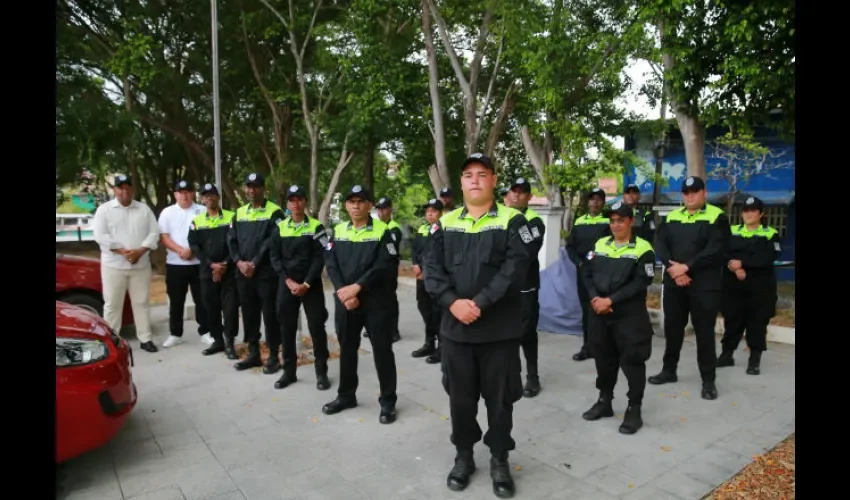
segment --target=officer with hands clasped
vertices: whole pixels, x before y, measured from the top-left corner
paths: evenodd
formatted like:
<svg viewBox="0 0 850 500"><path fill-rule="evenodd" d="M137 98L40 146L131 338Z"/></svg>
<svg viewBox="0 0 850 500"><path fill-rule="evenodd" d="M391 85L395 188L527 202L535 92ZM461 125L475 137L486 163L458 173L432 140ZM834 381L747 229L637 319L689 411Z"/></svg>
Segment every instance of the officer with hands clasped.
<svg viewBox="0 0 850 500"><path fill-rule="evenodd" d="M412 243L411 259L413 271L416 277L416 295L417 307L425 324L425 343L411 354L415 358L426 357L426 362L430 364L440 363L441 358L439 350L439 332L442 313L444 308L437 303L426 290L423 270L425 257L430 250L430 241L431 230L442 215L443 205L439 199L432 199L424 206L426 223L419 227Z"/></svg>
<svg viewBox="0 0 850 500"><path fill-rule="evenodd" d="M277 225L278 234L273 236L269 246L270 262L279 276L277 303L278 318L280 322L283 352L283 374L273 387L282 389L297 381L297 325L301 305L303 305L314 349L317 386L318 390L326 390L331 386L327 376L329 352L325 323L328 317L326 307L321 275L324 264L324 246L329 242L324 227L319 220L305 215L306 193L302 187L293 184L287 191L287 208L290 215Z"/></svg>
<svg viewBox="0 0 850 500"><path fill-rule="evenodd" d="M368 190L357 184L346 195L345 205L351 221L336 225L331 239L325 247L325 262L329 277L335 288L335 321L340 343L340 378L337 399L322 406L323 413L331 415L357 406L356 392L358 385L357 365L362 329L366 328L369 332L380 389L379 403L381 407L379 421L385 425L396 421L397 372L392 345L393 313L386 305L393 297L395 292L391 279L398 252L397 245L392 239L386 224L370 215L373 199Z"/></svg>
<svg viewBox="0 0 850 500"><path fill-rule="evenodd" d="M596 388L600 391L598 401L582 415L585 420L596 420L614 415L612 404L618 373L621 368L628 382L628 406L619 431L624 434L634 434L642 426L641 407L646 385L646 362L651 354L653 329L646 305L647 288L653 283L655 256L650 242L632 234L635 217L633 209L622 202L615 202L609 215L611 235L599 239L592 250L587 253L581 271L591 299L592 313L589 318L589 341L597 372Z"/></svg>
<svg viewBox="0 0 850 500"><path fill-rule="evenodd" d="M777 229L761 224L764 213L764 203L758 198L750 197L745 201L742 211L743 224L732 226L729 248L729 259L724 272L722 312L725 327L722 341L722 352L716 363L717 367L734 366L733 354L746 330L746 341L750 351L746 374L755 375L760 374L760 363L762 352L766 350L766 334L770 319L775 315L777 298L777 281L773 266L781 251Z"/></svg>
<svg viewBox="0 0 850 500"><path fill-rule="evenodd" d="M662 371L647 380L652 384L664 384L678 381L677 370L686 325L690 314L694 327L697 346L697 359L702 382L701 398L712 401L718 397L715 381L716 345L716 322L721 304L721 289L724 267L727 262L730 228L728 219L721 209L706 202L707 194L703 179L689 175L682 184L684 207L669 212L659 228L655 239L655 251L666 270L663 283L663 300L665 347Z"/></svg>
<svg viewBox="0 0 850 500"><path fill-rule="evenodd" d="M210 333L215 342L201 353L209 356L223 351L227 358L233 360L238 359L234 346L234 340L238 333L239 309L239 301L236 282L236 268L231 258L227 240L230 226L235 216L234 212L220 208L220 195L215 185L206 182L200 191L206 211L193 219L188 236L189 248L200 261L200 271L201 295L208 317Z"/></svg>
<svg viewBox="0 0 850 500"><path fill-rule="evenodd" d="M447 488L456 491L465 490L476 467L473 458L473 447L482 435L477 419L479 397L483 396L487 408L489 427L483 441L491 450L490 471L494 493L501 498L513 497L515 489L508 462L508 453L516 447L511 435L513 404L522 398L523 391L521 374L520 341L523 336L523 312L521 290L525 284L529 258L528 246L534 240L523 213L497 203L494 195L497 179L491 160L481 153L476 153L463 162L461 179L464 205L442 216L430 235L431 249L425 259L425 288L448 312L443 314L441 328L441 351L444 388L449 395L452 427L451 440L457 451L454 465L447 478Z"/></svg>
<svg viewBox="0 0 850 500"><path fill-rule="evenodd" d="M399 250L403 236L401 227L393 218L393 204L391 199L387 197L383 197L378 200L375 206L378 218L387 225L390 236L395 243ZM398 328L399 316L399 303L396 293L394 298L389 305L392 309L392 329L393 343L401 340L400 333ZM400 251L396 258L397 264L391 271L391 277L394 287L394 291L397 291L398 277L398 265L400 262Z"/></svg>
<svg viewBox="0 0 850 500"><path fill-rule="evenodd" d="M281 332L276 307L279 277L270 264L268 246L284 216L281 207L265 198L264 177L258 173L250 173L245 180L245 193L249 203L238 208L230 228L229 243L231 257L237 268L237 284L242 312L245 339L248 344L248 356L233 366L237 371L262 366L259 344L261 317L265 327L266 340L270 353L262 372L273 375L280 369L279 354Z"/></svg>

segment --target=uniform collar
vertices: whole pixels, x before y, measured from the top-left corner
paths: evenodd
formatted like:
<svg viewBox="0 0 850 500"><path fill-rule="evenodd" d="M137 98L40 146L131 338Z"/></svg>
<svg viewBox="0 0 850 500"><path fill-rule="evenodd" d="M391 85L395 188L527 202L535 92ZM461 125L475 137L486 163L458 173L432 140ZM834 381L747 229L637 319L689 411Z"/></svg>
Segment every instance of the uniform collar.
<svg viewBox="0 0 850 500"><path fill-rule="evenodd" d="M625 246L628 248L634 248L636 245L636 236L632 235L630 239L628 244ZM615 240L613 235L612 235L607 238L605 242L607 246L614 246L615 244Z"/></svg>
<svg viewBox="0 0 850 500"><path fill-rule="evenodd" d="M603 217L603 212L600 211L600 213L594 216L589 213L585 214L584 218L585 217L587 219L592 219L599 218Z"/></svg>
<svg viewBox="0 0 850 500"><path fill-rule="evenodd" d="M368 231L372 231L374 223L374 220L371 215L368 218L368 220L366 225L363 229L367 230ZM347 225L347 229L350 230L361 230L359 229L355 229L352 221L349 221Z"/></svg>
<svg viewBox="0 0 850 500"><path fill-rule="evenodd" d="M498 217L498 206L494 199L493 203L486 215L493 217ZM465 205L458 217L461 219L465 218L469 213Z"/></svg>
<svg viewBox="0 0 850 500"><path fill-rule="evenodd" d="M683 207L679 210L685 215L689 216L691 215L688 211L687 207ZM704 204L694 215L697 213L705 213L706 209L706 204Z"/></svg>
<svg viewBox="0 0 850 500"><path fill-rule="evenodd" d="M131 200L131 203L127 206L126 207L121 204L117 199L113 199L111 203L112 203L112 207L117 208L125 208L132 209L137 208L137 204L136 200Z"/></svg>
<svg viewBox="0 0 850 500"><path fill-rule="evenodd" d="M259 208L254 208L251 203L247 203L247 212L250 213L253 211L264 212L267 207L268 203L268 199L264 199L261 207Z"/></svg>
<svg viewBox="0 0 850 500"><path fill-rule="evenodd" d="M299 224L294 223L294 222L291 216L288 219L288 226L291 227L299 227L303 225L305 226L309 224L310 220L309 216L305 214L304 216L304 220Z"/></svg>
<svg viewBox="0 0 850 500"><path fill-rule="evenodd" d="M224 214L223 208L219 208L217 217L216 215L211 217L209 213L209 212L208 208L205 213L205 216L207 220L212 219L222 218Z"/></svg>

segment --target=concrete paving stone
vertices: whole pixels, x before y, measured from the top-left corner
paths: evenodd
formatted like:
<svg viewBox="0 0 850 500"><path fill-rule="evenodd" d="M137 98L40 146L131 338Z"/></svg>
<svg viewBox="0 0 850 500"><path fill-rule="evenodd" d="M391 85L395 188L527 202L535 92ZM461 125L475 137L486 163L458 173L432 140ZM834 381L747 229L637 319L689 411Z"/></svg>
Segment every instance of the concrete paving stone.
<svg viewBox="0 0 850 500"><path fill-rule="evenodd" d="M61 493L56 496L57 500L124 500L121 489L116 481L112 482L105 482L89 488L75 490Z"/></svg>
<svg viewBox="0 0 850 500"><path fill-rule="evenodd" d="M186 500L186 498L179 487L168 487L157 490L130 497L128 497L128 500Z"/></svg>
<svg viewBox="0 0 850 500"><path fill-rule="evenodd" d="M625 500L693 500L679 497L673 494L659 488L654 484L651 483L634 489L618 497Z"/></svg>
<svg viewBox="0 0 850 500"><path fill-rule="evenodd" d="M654 482L659 488L684 499L700 499L705 495L711 491L714 487L688 476L677 470L672 470L658 477Z"/></svg>
<svg viewBox="0 0 850 500"><path fill-rule="evenodd" d="M279 392L271 387L277 376L235 371L223 356L201 357L195 322L185 322L186 344L151 355L139 351L133 371L141 398L123 430L109 445L62 465L56 478L66 497L108 499L159 494L178 490L185 498L219 500L352 498L445 499L493 499L489 470L489 450L480 442L474 450L478 469L469 490L459 493L446 489L446 476L454 461L448 399L440 383L440 369L408 355L422 344L422 326L413 301L413 291L400 288L402 341L394 345L399 375L399 421L389 426L378 424L377 381L371 353L360 357L359 407L334 416L322 415L321 406L335 397L339 374L339 361L330 361L331 391L317 391L311 367L299 369L299 383ZM511 456L519 499L624 498L669 500L696 498L791 432L795 425L795 347L773 344L763 361L764 377L742 376L743 366L718 371L719 400L702 401L693 338L686 339L677 384L648 386L643 411L645 425L636 436L618 434L619 417L586 423L580 416L596 399L594 364L570 359L581 345L580 337L540 333L540 369L544 390L537 398L520 400L514 407L514 437L518 446ZM655 337L647 375L659 371L665 339ZM167 311L155 307L156 342L162 342L167 334ZM615 412L621 417L626 405L626 382L621 376L615 394ZM486 405L480 401L478 419L483 431L487 432ZM93 472L77 474L75 482L61 477L61 470Z"/></svg>

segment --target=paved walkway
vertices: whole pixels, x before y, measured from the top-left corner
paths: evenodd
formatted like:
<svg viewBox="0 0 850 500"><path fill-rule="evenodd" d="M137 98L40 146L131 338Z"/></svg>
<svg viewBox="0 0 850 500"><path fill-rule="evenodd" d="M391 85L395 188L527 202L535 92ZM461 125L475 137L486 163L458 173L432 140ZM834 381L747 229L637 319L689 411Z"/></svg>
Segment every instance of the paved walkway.
<svg viewBox="0 0 850 500"><path fill-rule="evenodd" d="M444 484L455 453L449 441L448 400L440 384L439 368L411 358L409 353L422 343L422 328L410 286L400 286L402 340L395 348L399 374L398 422L388 426L378 424L377 381L370 353L361 356L359 407L328 418L321 413L321 406L335 397L339 361L331 361L332 390L317 392L312 366L299 369L300 382L280 392L271 387L278 375L235 371L223 356L203 357L198 336L187 334L187 343L152 355L136 349L134 374L141 399L123 431L111 444L60 466L57 475L61 499L120 500L242 500L329 499L450 500L494 498L489 477L488 452L481 442L476 448L477 471L468 490L454 494ZM764 357L761 377L744 374L745 352L737 353L739 366L718 371L719 400L702 401L693 338L686 338L678 384L648 387L644 407L645 428L631 437L616 432L626 404L624 379L617 387L615 405L618 418L586 423L580 416L595 400L593 361L575 363L570 356L581 346L579 337L541 334L540 363L544 391L536 399L519 401L514 410L517 450L510 456L519 499L699 499L758 455L795 430L795 347L772 343ZM158 344L167 335L166 308L158 307L154 314ZM649 374L659 369L664 339L655 339ZM478 417L486 430L486 411L482 400Z"/></svg>

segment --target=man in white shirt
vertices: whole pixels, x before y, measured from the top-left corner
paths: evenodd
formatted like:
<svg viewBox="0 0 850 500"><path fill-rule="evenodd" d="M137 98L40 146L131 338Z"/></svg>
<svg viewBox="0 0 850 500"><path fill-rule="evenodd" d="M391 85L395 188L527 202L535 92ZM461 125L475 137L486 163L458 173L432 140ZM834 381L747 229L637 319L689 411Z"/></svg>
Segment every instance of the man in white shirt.
<svg viewBox="0 0 850 500"><path fill-rule="evenodd" d="M205 212L205 207L194 202L194 189L187 180L178 180L175 186L174 197L176 203L165 208L161 213L159 219L159 230L163 245L167 248L166 265L166 285L169 302L169 320L170 334L162 346L168 348L183 342L183 314L187 292L191 289L192 298L195 305L195 314L198 325L198 332L202 341L209 345L213 343L206 320L206 312L201 298L200 281L200 261L192 252L189 245L188 235L192 222L197 215Z"/></svg>
<svg viewBox="0 0 850 500"><path fill-rule="evenodd" d="M125 296L129 293L137 336L142 350L156 353L157 349L153 343L149 311L150 289L152 271L149 252L157 248L158 232L156 217L148 206L133 199L135 193L131 177L119 174L114 180L114 190L115 198L99 206L94 217L94 237L101 250L101 270L104 301L104 319L116 333L120 332Z"/></svg>

